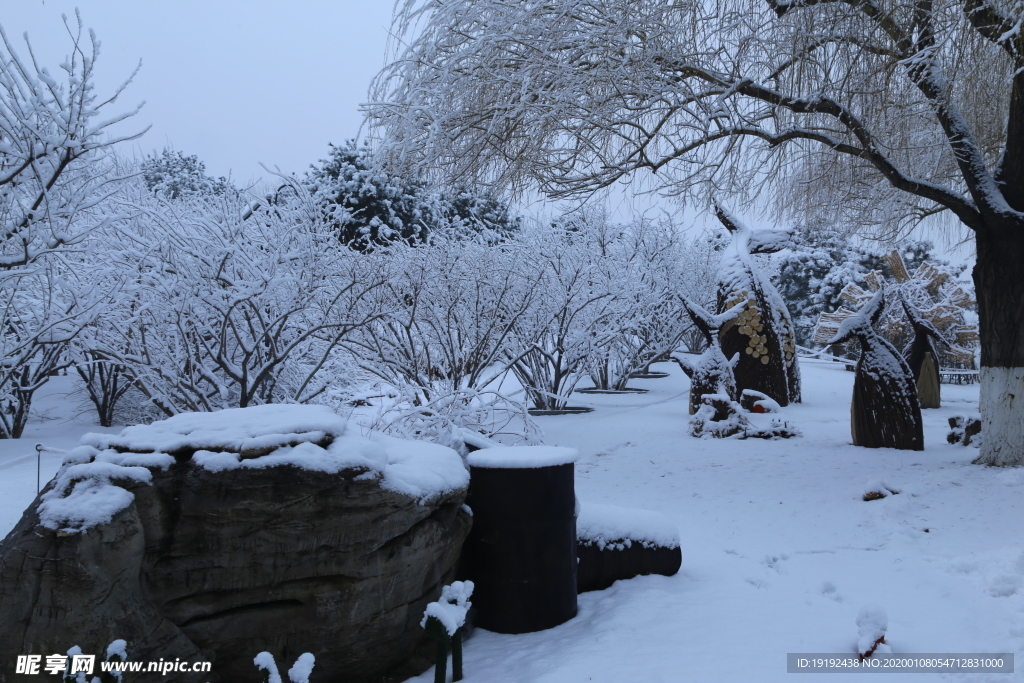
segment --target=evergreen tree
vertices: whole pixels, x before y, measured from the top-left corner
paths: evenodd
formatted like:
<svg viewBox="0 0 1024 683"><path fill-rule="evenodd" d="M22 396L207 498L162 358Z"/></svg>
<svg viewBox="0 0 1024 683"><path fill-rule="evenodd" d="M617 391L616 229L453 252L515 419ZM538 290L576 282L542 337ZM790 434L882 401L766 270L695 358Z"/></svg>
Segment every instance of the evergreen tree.
<svg viewBox="0 0 1024 683"><path fill-rule="evenodd" d="M434 192L424 184L403 180L374 167L371 150L365 145L359 146L353 139L340 146L330 145L328 156L306 173L304 183L322 206L342 242L360 251L402 240L409 244L423 243L431 233L447 229L460 238L480 239L486 243L497 243L519 229L520 219L511 215L507 206L488 193L477 193L467 188L459 188L449 193Z"/></svg>
<svg viewBox="0 0 1024 683"><path fill-rule="evenodd" d="M204 163L195 155L186 155L182 152L165 148L159 155L155 154L145 157L141 164L142 175L148 189L167 199L176 199L199 195L220 195L229 190L235 189L228 179L224 177L216 178L206 175Z"/></svg>
<svg viewBox="0 0 1024 683"><path fill-rule="evenodd" d="M849 283L865 285L865 277L872 271L879 271L888 279L893 279L893 273L881 256L893 247L877 248L867 245L851 243L848 236L839 230L817 222L798 225L794 232L794 249L775 257L777 272L774 283L793 312L797 343L804 346L809 346L819 315L836 311L843 303L839 295ZM895 246L901 254L908 270L913 271L925 260L941 266L946 263L935 258L932 244L927 241L908 241Z"/></svg>

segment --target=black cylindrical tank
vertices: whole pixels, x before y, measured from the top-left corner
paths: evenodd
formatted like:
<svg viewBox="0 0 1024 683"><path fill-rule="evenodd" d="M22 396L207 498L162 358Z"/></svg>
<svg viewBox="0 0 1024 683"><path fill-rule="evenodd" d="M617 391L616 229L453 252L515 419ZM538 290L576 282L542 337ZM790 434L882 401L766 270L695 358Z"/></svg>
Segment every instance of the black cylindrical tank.
<svg viewBox="0 0 1024 683"><path fill-rule="evenodd" d="M571 619L577 612L576 512L574 486L574 462L578 453L572 448L538 446L534 447L501 447L482 449L467 456L471 477L467 503L473 511L473 527L463 549L463 571L475 584L473 603L478 610L476 626L500 633L523 633L547 629Z"/></svg>

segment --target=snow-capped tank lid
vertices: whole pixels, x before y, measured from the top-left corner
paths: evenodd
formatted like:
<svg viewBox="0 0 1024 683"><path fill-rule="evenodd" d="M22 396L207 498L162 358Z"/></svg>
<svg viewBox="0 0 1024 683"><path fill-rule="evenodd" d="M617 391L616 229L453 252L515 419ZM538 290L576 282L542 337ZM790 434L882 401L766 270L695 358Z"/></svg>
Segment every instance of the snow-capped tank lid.
<svg viewBox="0 0 1024 683"><path fill-rule="evenodd" d="M547 446L505 446L481 449L468 455L467 462L471 467L476 467L492 469L530 469L557 466L574 463L580 457L577 449L567 447Z"/></svg>

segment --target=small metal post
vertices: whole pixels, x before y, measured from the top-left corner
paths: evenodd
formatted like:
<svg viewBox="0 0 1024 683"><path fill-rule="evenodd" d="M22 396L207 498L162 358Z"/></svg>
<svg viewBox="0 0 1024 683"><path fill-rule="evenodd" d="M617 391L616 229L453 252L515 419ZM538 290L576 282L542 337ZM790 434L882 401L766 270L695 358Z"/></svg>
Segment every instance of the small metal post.
<svg viewBox="0 0 1024 683"><path fill-rule="evenodd" d="M435 683L446 683L447 656L448 652L447 643L442 639L437 640L436 654L435 675L434 679Z"/></svg>
<svg viewBox="0 0 1024 683"><path fill-rule="evenodd" d="M462 654L462 645L463 629L461 626L452 637L452 642L451 640L453 679L454 683L463 679Z"/></svg>
<svg viewBox="0 0 1024 683"><path fill-rule="evenodd" d="M44 448L44 444L38 443L34 446L37 454L37 495L41 488L41 453Z"/></svg>
<svg viewBox="0 0 1024 683"><path fill-rule="evenodd" d="M446 683L446 676L447 662L449 643L453 640L440 620L432 616L426 619L425 630L428 636L436 641L435 683Z"/></svg>

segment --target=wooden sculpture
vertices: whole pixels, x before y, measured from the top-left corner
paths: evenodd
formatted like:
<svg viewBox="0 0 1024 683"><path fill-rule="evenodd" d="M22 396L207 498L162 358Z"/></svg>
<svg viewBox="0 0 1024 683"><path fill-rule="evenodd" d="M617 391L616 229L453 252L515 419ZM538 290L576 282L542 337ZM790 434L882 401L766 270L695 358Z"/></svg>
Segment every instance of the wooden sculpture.
<svg viewBox="0 0 1024 683"><path fill-rule="evenodd" d="M723 396L727 402L737 400L737 387L734 375L734 367L740 357L736 353L731 359L727 358L719 341L721 328L736 319L745 306L745 302L740 303L721 314L713 315L701 306L684 297L679 296L694 324L707 341L707 348L697 359L692 361L678 354L672 354L671 358L676 362L691 379L689 410L691 415L695 415L704 403L703 396ZM720 410L712 420L724 420L727 416Z"/></svg>
<svg viewBox="0 0 1024 683"><path fill-rule="evenodd" d="M851 429L854 445L873 448L885 447L909 450L923 450L922 421L915 380L908 364L892 345L875 331L874 326L880 318L885 307L885 289L881 288L858 312L842 321L835 336L826 343L833 344L856 340L860 343L861 355L856 367L851 413Z"/></svg>
<svg viewBox="0 0 1024 683"><path fill-rule="evenodd" d="M752 258L752 254L773 253L785 247L790 237L788 232L765 230L753 231L741 223L720 205L716 204L716 215L733 237L723 254L719 280L718 307L719 313L742 303L743 309L737 319L723 326L720 333L721 344L725 357L741 354L735 369L736 387L741 391L748 389L764 393L783 406L800 401L801 392L793 323L784 301L779 293Z"/></svg>
<svg viewBox="0 0 1024 683"><path fill-rule="evenodd" d="M884 286L890 294L888 298L893 302L882 315L878 327L880 334L897 348L907 348L916 332L894 294L910 303L918 313L918 318L928 322L948 343L941 348L933 348L936 363L944 367L975 368L975 356L973 348L979 340L977 325L970 322L965 314L976 306L972 295L950 279L949 274L928 262L922 263L913 273L909 272L899 251L894 250L882 258L892 273L892 281L888 281L880 271L872 271L865 276L863 283L867 289L851 281L839 294L845 305L835 311L821 313L812 341L817 344L824 344L835 335L841 323L850 316Z"/></svg>
<svg viewBox="0 0 1024 683"><path fill-rule="evenodd" d="M932 340L947 349L952 346L931 323L921 315L919 311L901 296L902 306L913 331L913 337L903 350L903 356L906 360L915 379L920 408L939 408L941 400L939 362L940 356Z"/></svg>

